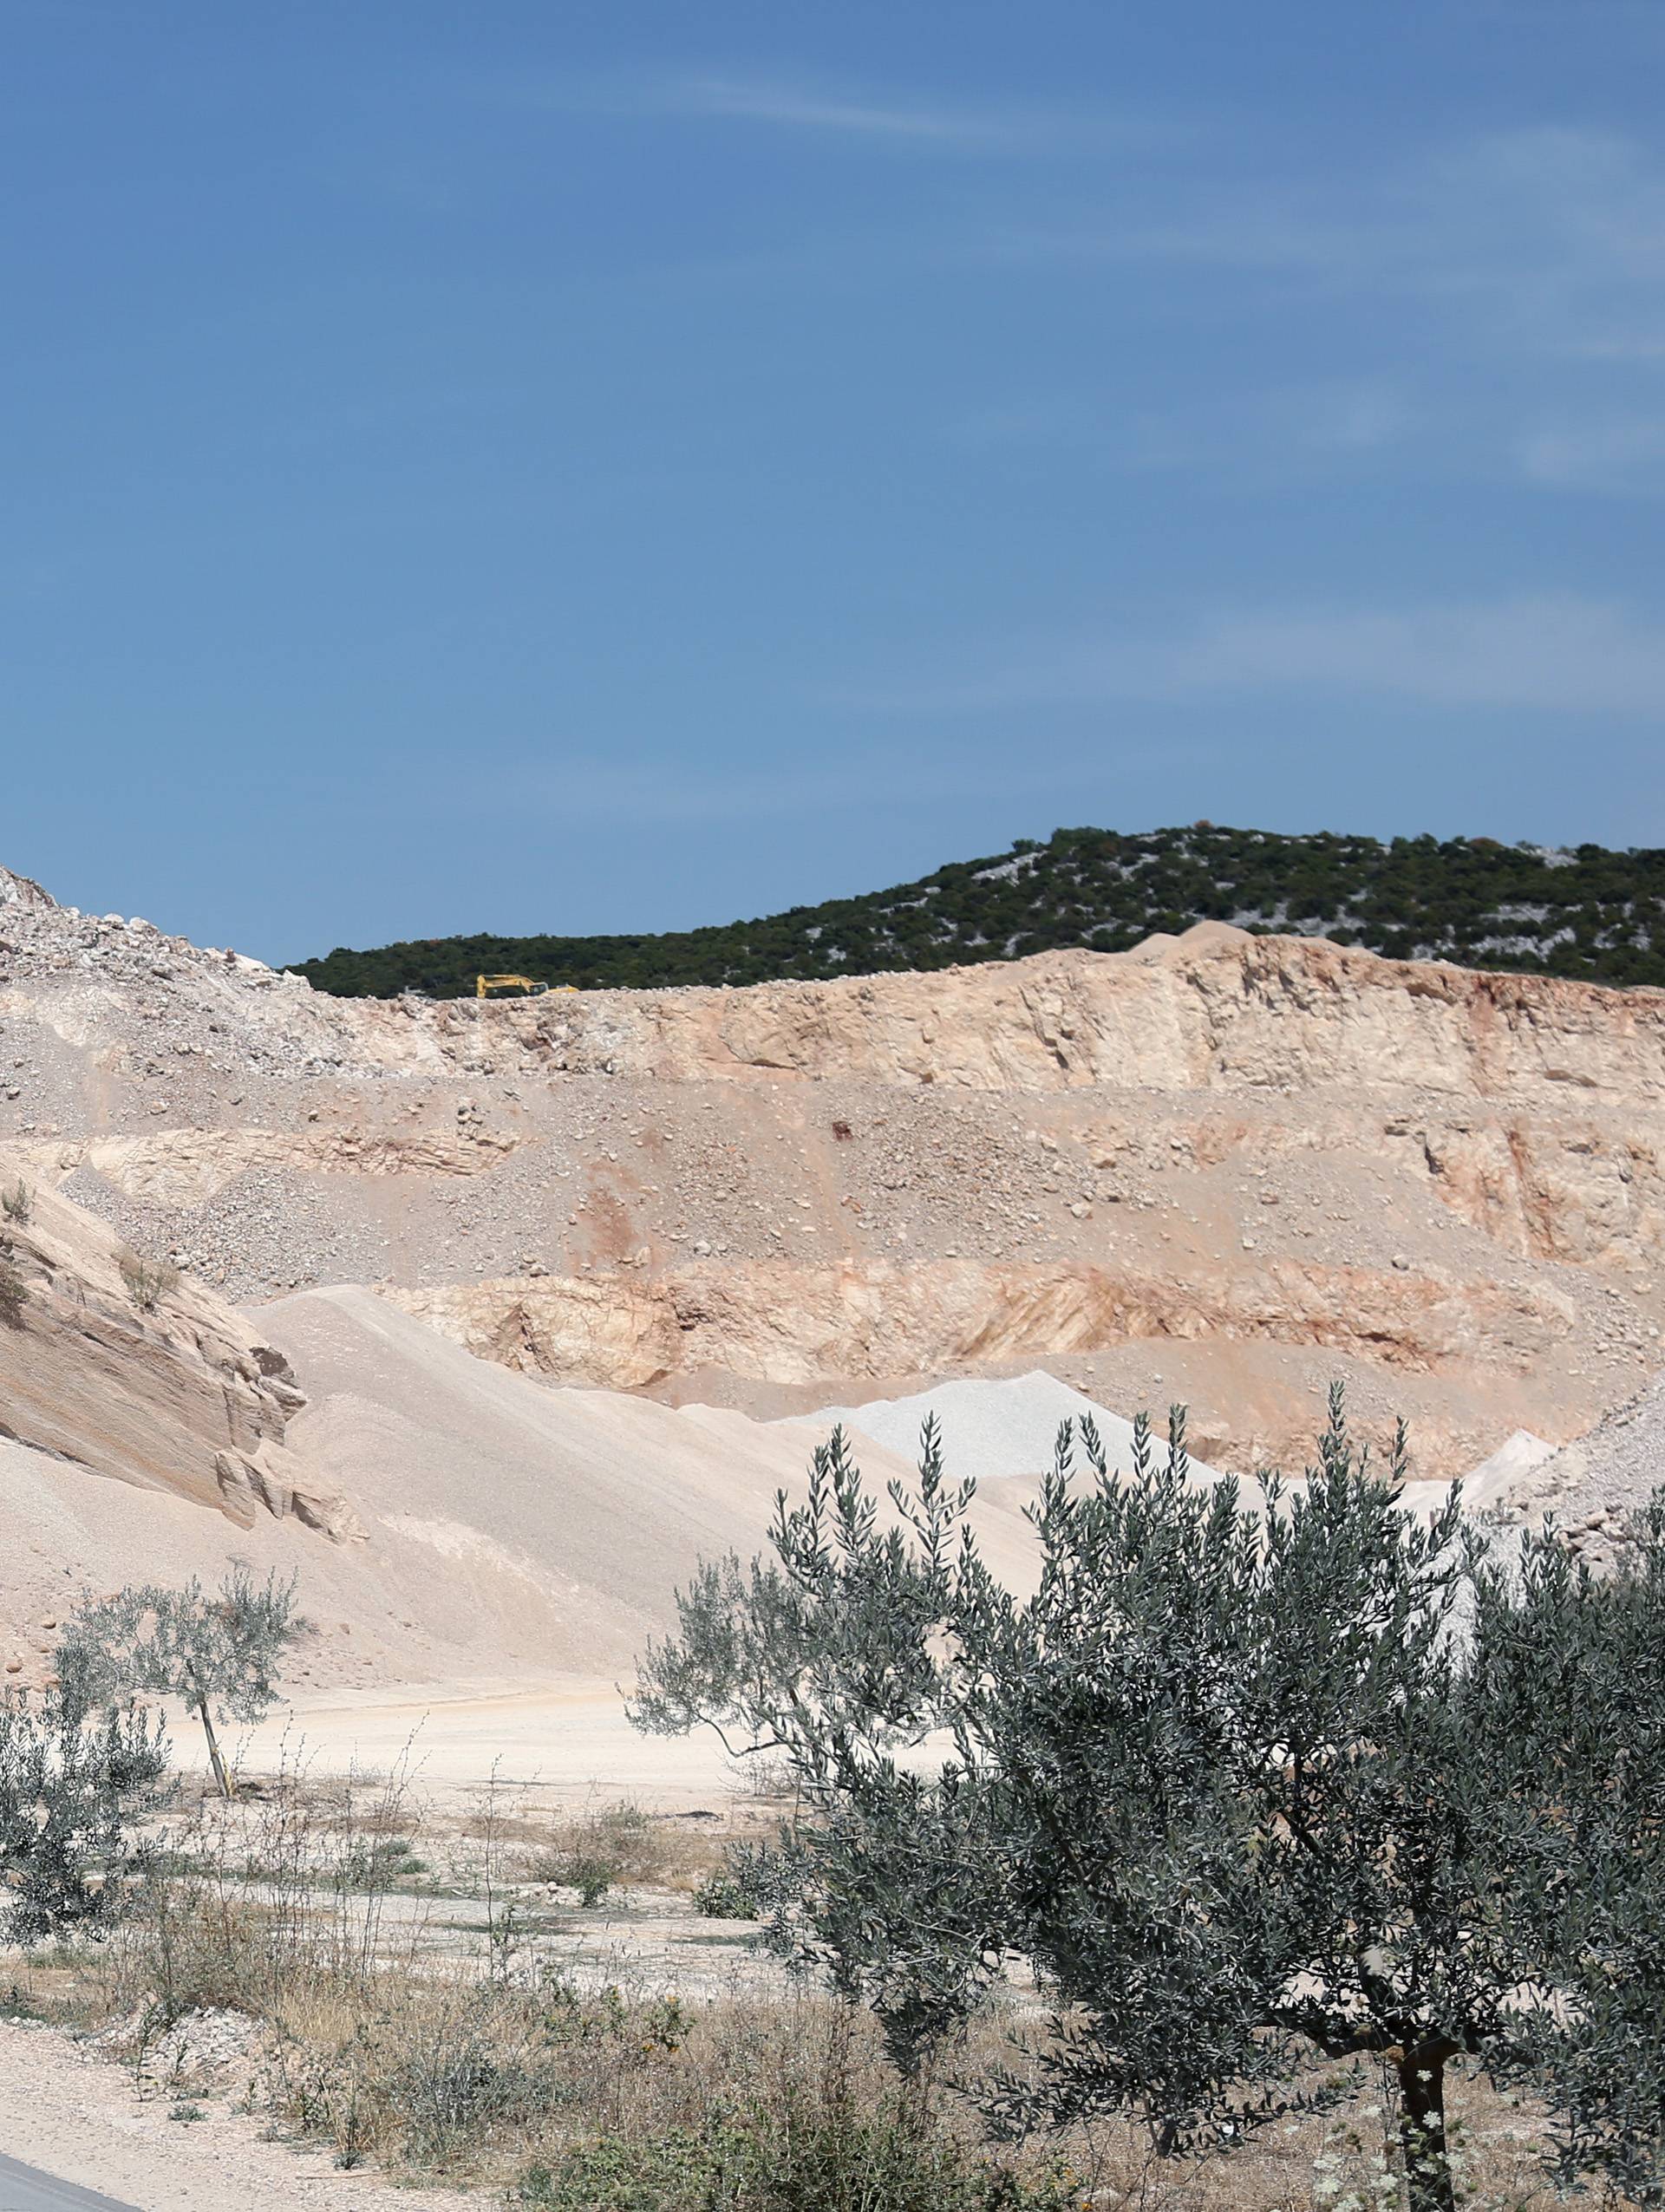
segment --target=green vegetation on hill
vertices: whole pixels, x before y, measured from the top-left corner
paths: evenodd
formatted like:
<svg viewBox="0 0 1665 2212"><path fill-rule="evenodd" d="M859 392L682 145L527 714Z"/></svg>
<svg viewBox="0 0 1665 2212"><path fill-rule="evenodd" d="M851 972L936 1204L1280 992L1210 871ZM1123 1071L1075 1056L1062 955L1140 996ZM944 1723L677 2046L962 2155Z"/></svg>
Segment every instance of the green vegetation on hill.
<svg viewBox="0 0 1665 2212"><path fill-rule="evenodd" d="M582 988L743 984L1009 959L1064 946L1122 951L1154 931L1177 932L1204 918L1224 920L1256 931L1318 935L1399 958L1428 959L1613 983L1665 985L1665 848L1616 852L1586 844L1567 852L1478 838L1374 838L1333 834L1281 835L1201 824L1131 834L1092 828L1059 829L1045 845L1020 839L1007 854L949 865L914 884L754 920L654 936L473 936L403 943L295 964L317 989L344 996L467 995L479 972L511 971Z"/></svg>

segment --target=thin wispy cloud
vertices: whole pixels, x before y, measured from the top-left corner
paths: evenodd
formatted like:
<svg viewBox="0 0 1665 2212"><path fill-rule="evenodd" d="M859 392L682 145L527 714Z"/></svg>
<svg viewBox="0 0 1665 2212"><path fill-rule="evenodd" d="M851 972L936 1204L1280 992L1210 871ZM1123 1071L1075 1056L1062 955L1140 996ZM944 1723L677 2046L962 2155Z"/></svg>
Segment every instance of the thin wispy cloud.
<svg viewBox="0 0 1665 2212"><path fill-rule="evenodd" d="M1049 268L1160 290L1154 294L1163 320L1226 330L1275 310L1302 349L1336 359L1415 357L1418 403L1409 407L1394 373L1319 380L1251 393L1225 388L1158 411L1122 404L1118 413L1026 395L963 416L950 434L987 451L1071 446L1104 467L1206 473L1221 483L1296 480L1388 449L1434 479L1522 480L1544 490L1635 499L1665 490L1660 414L1625 382L1665 358L1665 160L1640 140L1613 131L1542 126L1476 134L1406 162L1330 167L1322 178L1274 175L1222 140L1204 157L1106 179L1095 208L1076 203L1065 220L1002 221L989 232L987 252L1033 281ZM1505 360L1518 418L1498 407L1494 364Z"/></svg>
<svg viewBox="0 0 1665 2212"><path fill-rule="evenodd" d="M889 695L891 708L934 713L1003 713L1041 705L1109 705L1127 701L1189 701L1285 694L1415 701L1441 708L1503 708L1665 719L1665 621L1620 603L1557 594L1456 605L1441 604L1394 609L1226 611L1160 636L1116 633L1030 648L964 682Z"/></svg>
<svg viewBox="0 0 1665 2212"><path fill-rule="evenodd" d="M1155 150L1181 147L1193 142L1197 126L1181 114L1144 105L1133 113L1086 98L1022 102L955 98L868 82L840 82L744 67L660 75L609 73L496 88L494 96L553 111L628 118L662 117L755 128L775 134L970 155L1017 156L1041 163L1053 158L1074 168L1100 158L1117 162ZM956 252L963 251L970 240L956 241Z"/></svg>
<svg viewBox="0 0 1665 2212"><path fill-rule="evenodd" d="M1381 298L1388 294L1484 317L1513 343L1578 358L1649 359L1665 348L1665 169L1649 152L1622 135L1557 126L1478 135L1400 170L1282 184L1228 174L1174 177L1154 218L1146 190L1067 223L1007 225L989 242L995 255L1021 260L1170 263L1278 279L1296 289Z"/></svg>
<svg viewBox="0 0 1665 2212"><path fill-rule="evenodd" d="M1401 446L1417 426L1417 410L1403 393L1386 382L1336 380L1290 384L1259 392L1230 392L1176 408L1134 409L1080 395L1020 401L968 411L944 425L944 437L968 451L992 454L1065 448L1112 471L1133 474L1207 471L1214 479L1285 477L1306 461L1324 467L1348 458L1364 459Z"/></svg>
<svg viewBox="0 0 1665 2212"><path fill-rule="evenodd" d="M1019 127L1013 122L941 108L836 97L806 88L764 80L714 76L686 79L665 86L645 101L665 112L746 121L785 128L942 145L986 147L1015 142Z"/></svg>
<svg viewBox="0 0 1665 2212"><path fill-rule="evenodd" d="M1621 498L1656 498L1665 494L1665 415L1602 421L1573 422L1532 430L1518 443L1518 458L1523 473L1534 481L1564 489Z"/></svg>
<svg viewBox="0 0 1665 2212"><path fill-rule="evenodd" d="M1620 604L1566 595L1454 606L1440 604L1386 611L1243 615L1225 617L1146 662L1146 680L1171 692L1288 689L1407 698L1438 706L1544 709L1665 717L1665 624Z"/></svg>
<svg viewBox="0 0 1665 2212"><path fill-rule="evenodd" d="M579 78L513 90L514 101L558 111L630 118L656 117L725 123L770 131L928 150L976 152L1061 151L1080 127L1094 135L1129 127L1057 114L996 109L741 70L658 77L613 76ZM1139 135L1149 136L1149 126L1139 126Z"/></svg>

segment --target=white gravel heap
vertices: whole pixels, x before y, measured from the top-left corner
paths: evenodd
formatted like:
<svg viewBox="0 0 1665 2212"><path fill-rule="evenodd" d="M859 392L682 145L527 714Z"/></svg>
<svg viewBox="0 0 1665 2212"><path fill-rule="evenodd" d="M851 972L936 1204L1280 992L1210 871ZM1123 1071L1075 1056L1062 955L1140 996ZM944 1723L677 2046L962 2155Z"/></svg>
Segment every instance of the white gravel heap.
<svg viewBox="0 0 1665 2212"><path fill-rule="evenodd" d="M1463 1479L1463 1497L1470 1511L1496 1504L1507 1510L1537 1469L1556 1456L1557 1447L1528 1430L1517 1429L1484 1460L1469 1471Z"/></svg>
<svg viewBox="0 0 1665 2212"><path fill-rule="evenodd" d="M1062 1420L1092 1416L1113 1466L1126 1469L1131 1463L1133 1425L1042 1370L1008 1379L965 1379L944 1382L915 1395L852 1407L828 1407L799 1419L829 1432L838 1423L855 1435L909 1459L917 1458L923 1421L934 1413L942 1428L945 1465L951 1476L987 1480L1042 1474L1050 1467L1057 1431ZM1216 1471L1193 1460L1193 1471L1200 1479L1217 1479ZM1157 1451L1166 1450L1166 1423L1157 1416Z"/></svg>
<svg viewBox="0 0 1665 2212"><path fill-rule="evenodd" d="M1536 1470L1556 1456L1556 1447L1528 1430L1515 1430L1493 1452L1462 1477L1462 1499L1466 1512L1471 1516L1487 1511L1517 1521L1522 1517L1521 1498L1531 1490ZM1447 1506L1453 1484L1447 1480L1423 1479L1406 1483L1398 1494L1402 1509L1429 1524Z"/></svg>
<svg viewBox="0 0 1665 2212"><path fill-rule="evenodd" d="M1463 1481L1464 1504L1471 1512L1490 1508L1511 1523L1532 1525L1549 1520L1570 1548L1598 1568L1613 1565L1621 1554L1627 1522L1665 1481L1665 1374L1661 1375L1583 1434L1558 1450L1528 1432L1517 1431ZM1407 1486L1405 1502L1429 1514L1445 1501L1446 1485L1423 1482Z"/></svg>
<svg viewBox="0 0 1665 2212"><path fill-rule="evenodd" d="M1549 1457L1521 1479L1509 1499L1511 1507L1530 1519L1550 1516L1570 1544L1599 1564L1614 1556L1616 1542L1629 1517L1644 1505L1665 1480L1665 1374L1662 1374L1581 1437Z"/></svg>

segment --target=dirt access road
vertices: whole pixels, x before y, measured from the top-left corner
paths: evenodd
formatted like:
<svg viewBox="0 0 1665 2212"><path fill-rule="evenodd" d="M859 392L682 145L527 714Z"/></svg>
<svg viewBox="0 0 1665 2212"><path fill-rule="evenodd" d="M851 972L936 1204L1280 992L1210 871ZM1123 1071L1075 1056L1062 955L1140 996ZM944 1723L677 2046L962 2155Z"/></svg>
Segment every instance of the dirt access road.
<svg viewBox="0 0 1665 2212"><path fill-rule="evenodd" d="M403 1765L415 1795L453 1795L484 1790L493 1779L554 1811L627 1798L651 1811L676 1811L723 1805L747 1785L708 1731L683 1739L647 1737L630 1728L618 1689L610 1683L571 1678L545 1687L514 1686L460 1695L454 1686L415 1687L304 1699L278 1710L258 1728L230 1734L226 1747L242 1772L268 1775L285 1765L326 1777L357 1772L382 1777ZM207 1764L200 1730L186 1717L175 1713L172 1729L174 1758L183 1768L200 1770Z"/></svg>
<svg viewBox="0 0 1665 2212"><path fill-rule="evenodd" d="M480 2212L484 2200L442 2191L390 2191L373 2178L336 2171L327 2150L295 2149L264 2138L264 2121L232 2112L219 2099L193 2100L204 2117L188 2122L170 2117L174 2101L164 2094L137 2095L131 2072L47 2027L0 2023L0 2151L23 2164L21 2178L0 2166L0 2206L7 2212L90 2212L112 2204L121 2212Z"/></svg>

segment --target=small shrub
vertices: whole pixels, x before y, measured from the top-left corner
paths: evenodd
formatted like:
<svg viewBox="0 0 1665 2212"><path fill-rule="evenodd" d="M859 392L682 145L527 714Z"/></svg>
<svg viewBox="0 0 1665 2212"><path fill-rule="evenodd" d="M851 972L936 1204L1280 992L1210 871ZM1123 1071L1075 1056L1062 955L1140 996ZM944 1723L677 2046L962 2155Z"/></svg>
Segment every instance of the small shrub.
<svg viewBox="0 0 1665 2212"><path fill-rule="evenodd" d="M699 2126L645 2137L604 2135L568 2147L552 2163L539 2163L525 2170L510 2202L552 2212L700 2212L718 2204L758 2212L1085 2212L1082 2193L1061 2175L1028 2181L987 2163L934 2123L914 2115L892 2097L867 2111L805 2089L788 2099L783 2109L714 2110Z"/></svg>
<svg viewBox="0 0 1665 2212"><path fill-rule="evenodd" d="M335 1872L336 1879L351 1887L378 1890L429 1871L428 1863L417 1854L415 1845L408 1837L355 1838L342 1856Z"/></svg>
<svg viewBox="0 0 1665 2212"><path fill-rule="evenodd" d="M556 2165L538 2163L526 2169L510 2202L548 2212L675 2212L736 2202L718 2129L702 2136L680 2130L643 2140L609 2135L575 2145L558 2156Z"/></svg>
<svg viewBox="0 0 1665 2212"><path fill-rule="evenodd" d="M659 1869L659 1856L655 1824L643 1809L627 1800L605 1808L582 1824L585 1831L594 1836L597 1848L615 1863L620 1879L645 1879Z"/></svg>
<svg viewBox="0 0 1665 2212"><path fill-rule="evenodd" d="M722 1860L692 1892L695 1911L708 1917L756 1921L780 1907L791 1893L792 1874L779 1850L767 1845L736 1841L727 1848Z"/></svg>
<svg viewBox="0 0 1665 2212"><path fill-rule="evenodd" d="M22 1328L28 1300L28 1293L21 1275L9 1259L0 1258L0 1324L15 1330Z"/></svg>
<svg viewBox="0 0 1665 2212"><path fill-rule="evenodd" d="M672 1854L662 1827L637 1805L626 1801L602 1809L554 1831L550 1847L534 1856L528 1868L529 1878L578 1889L584 1907L593 1908L617 1885L650 1882L666 1874Z"/></svg>
<svg viewBox="0 0 1665 2212"><path fill-rule="evenodd" d="M524 2024L513 2005L500 2005L489 1988L468 1993L460 2002L437 2009L420 2026L382 2087L388 2107L402 2127L411 2154L419 2163L438 2163L506 2123L532 2124L547 2106L550 2087L537 2050L525 2039Z"/></svg>
<svg viewBox="0 0 1665 2212"><path fill-rule="evenodd" d="M747 1894L731 1869L725 1865L715 1869L695 1887L691 1898L696 1912L705 1917L730 1920L755 1920L758 1915L755 1903Z"/></svg>
<svg viewBox="0 0 1665 2212"><path fill-rule="evenodd" d="M334 2163L338 2170L353 2170L363 2165L367 2154L367 2128L358 2094L356 2089L349 2096L336 2125L337 2148Z"/></svg>
<svg viewBox="0 0 1665 2212"><path fill-rule="evenodd" d="M77 1929L96 1935L104 1932L127 1899L126 1878L145 1863L138 1830L166 1795L167 1744L162 1726L127 1705L95 1715L70 1690L61 1688L37 1698L14 1693L0 1701L0 1894L6 1897L0 1937L26 1946Z"/></svg>
<svg viewBox="0 0 1665 2212"><path fill-rule="evenodd" d="M578 1889L583 1907L591 1909L600 1903L612 1887L618 1870L615 1862L595 1852L578 1852L566 1859L554 1878L563 1885Z"/></svg>
<svg viewBox="0 0 1665 2212"><path fill-rule="evenodd" d="M118 1258L118 1269L131 1302L139 1312L154 1312L160 1300L179 1284L179 1270L169 1263L150 1263L129 1252Z"/></svg>
<svg viewBox="0 0 1665 2212"><path fill-rule="evenodd" d="M27 1226L32 1219L34 1195L20 1178L13 1187L0 1192L0 1211L7 1220L19 1226Z"/></svg>

